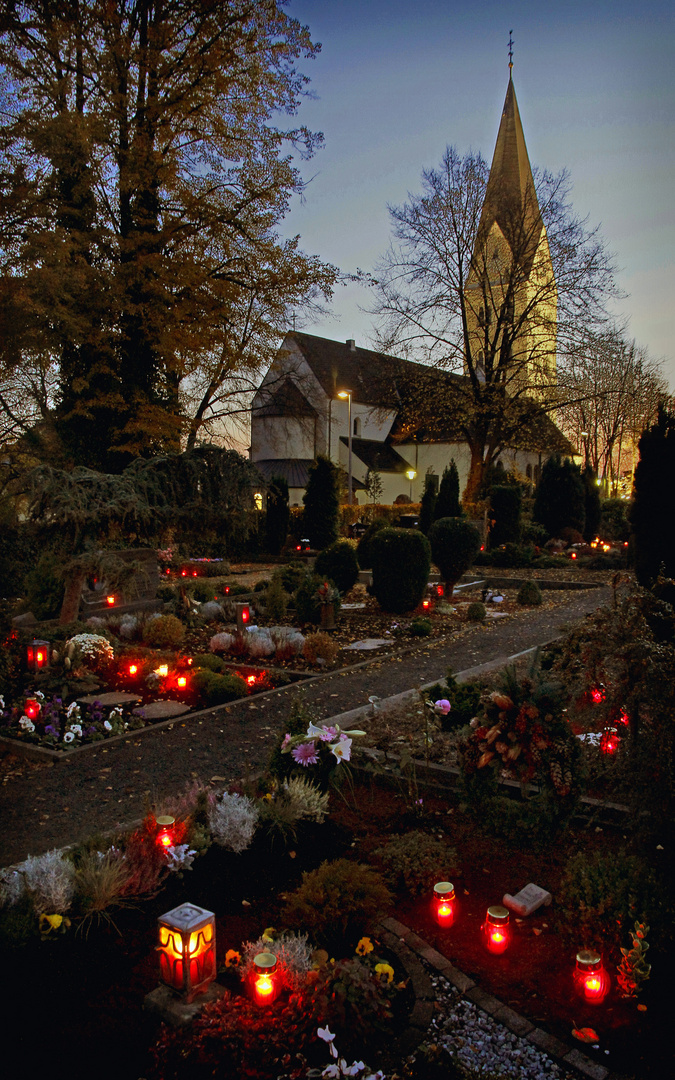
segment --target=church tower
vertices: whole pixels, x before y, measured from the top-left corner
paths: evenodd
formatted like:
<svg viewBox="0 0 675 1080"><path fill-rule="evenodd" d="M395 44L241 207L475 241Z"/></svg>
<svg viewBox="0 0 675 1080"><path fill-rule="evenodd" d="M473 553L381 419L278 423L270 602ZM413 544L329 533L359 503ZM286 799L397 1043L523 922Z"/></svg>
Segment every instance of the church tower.
<svg viewBox="0 0 675 1080"><path fill-rule="evenodd" d="M464 291L470 360L467 356L466 371L472 367L480 381L501 385L511 394L526 391L531 397L544 396L555 381L557 296L554 272L545 227L542 219L527 151L511 72L466 286Z"/></svg>

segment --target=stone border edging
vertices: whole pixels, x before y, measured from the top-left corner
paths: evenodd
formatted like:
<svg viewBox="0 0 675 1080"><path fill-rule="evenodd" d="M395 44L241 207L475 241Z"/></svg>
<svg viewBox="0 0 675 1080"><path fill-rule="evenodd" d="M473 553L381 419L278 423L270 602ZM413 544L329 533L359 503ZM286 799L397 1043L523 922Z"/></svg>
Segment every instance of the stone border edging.
<svg viewBox="0 0 675 1080"><path fill-rule="evenodd" d="M434 996L431 982L422 965L423 960L456 987L462 995L516 1035L526 1039L559 1063L576 1071L589 1080L621 1080L620 1076L589 1058L575 1047L571 1048L556 1037L535 1026L532 1022L506 1005L499 999L484 991L448 959L397 919L390 917L383 920L377 930L384 944L399 956L410 977L417 1000L409 1018L408 1028L400 1038L410 1042L412 1048L409 1053L418 1047L434 1015Z"/></svg>

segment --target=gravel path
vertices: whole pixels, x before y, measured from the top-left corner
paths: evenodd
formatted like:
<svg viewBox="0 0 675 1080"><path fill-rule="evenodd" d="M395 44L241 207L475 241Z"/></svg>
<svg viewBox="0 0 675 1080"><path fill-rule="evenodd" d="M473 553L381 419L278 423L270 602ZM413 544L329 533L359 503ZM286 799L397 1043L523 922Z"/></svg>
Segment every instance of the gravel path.
<svg viewBox="0 0 675 1080"><path fill-rule="evenodd" d="M22 768L19 775L8 775L0 793L0 816L4 824L0 836L0 866L12 864L49 849L73 843L141 817L150 799L181 788L194 779L226 783L261 769L295 696L301 692L320 720L365 704L372 693L384 698L445 676L449 666L455 672L511 656L554 638L566 626L608 601L611 591L606 587L575 594L569 602L544 612L534 609L515 618L475 627L452 644L452 639L413 647L402 655L370 659L352 669L317 678L302 687L277 691L264 698L220 708L166 728L67 759L54 765Z"/></svg>

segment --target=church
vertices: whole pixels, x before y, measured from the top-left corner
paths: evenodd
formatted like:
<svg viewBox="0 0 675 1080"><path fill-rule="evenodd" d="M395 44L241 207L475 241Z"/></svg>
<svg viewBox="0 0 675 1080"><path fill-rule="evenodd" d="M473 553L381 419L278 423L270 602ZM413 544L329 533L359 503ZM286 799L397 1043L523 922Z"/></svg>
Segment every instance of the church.
<svg viewBox="0 0 675 1080"><path fill-rule="evenodd" d="M454 459L464 489L471 469L471 450L451 408L431 425L411 422L411 398L423 388L424 398L448 401L468 390L468 380L501 382L504 393L515 398L526 389L529 401L542 400L555 382L556 350L556 284L547 238L537 199L513 83L510 77L463 298L466 327L464 373L460 375L361 347L353 340L335 341L295 331L287 333L252 402L250 457L266 481L281 475L288 481L291 505L301 504L310 467L318 454L327 456L350 476L354 501L363 502L369 472L380 477L378 502L419 501L428 475L436 486L445 467ZM529 408L526 419L498 456L505 468L536 484L544 461L553 453L572 456L574 449L546 414Z"/></svg>

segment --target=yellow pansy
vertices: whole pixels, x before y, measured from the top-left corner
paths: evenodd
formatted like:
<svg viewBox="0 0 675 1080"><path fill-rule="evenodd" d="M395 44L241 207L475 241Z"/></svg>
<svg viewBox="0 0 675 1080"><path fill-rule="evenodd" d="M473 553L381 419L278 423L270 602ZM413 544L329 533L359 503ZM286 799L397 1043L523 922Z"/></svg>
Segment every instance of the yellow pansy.
<svg viewBox="0 0 675 1080"><path fill-rule="evenodd" d="M362 937L359 941L356 947L356 955L365 956L373 951L374 947L369 937Z"/></svg>
<svg viewBox="0 0 675 1080"><path fill-rule="evenodd" d="M380 963L375 966L375 973L381 977L386 976L387 983L392 983L394 976L394 970L388 963Z"/></svg>

